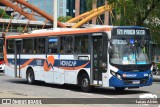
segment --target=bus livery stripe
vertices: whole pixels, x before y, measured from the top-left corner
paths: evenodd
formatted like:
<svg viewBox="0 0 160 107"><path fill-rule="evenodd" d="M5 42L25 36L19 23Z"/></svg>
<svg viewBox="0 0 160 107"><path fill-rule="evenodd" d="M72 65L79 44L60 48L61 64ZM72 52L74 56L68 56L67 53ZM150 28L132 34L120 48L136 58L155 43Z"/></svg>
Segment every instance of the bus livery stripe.
<svg viewBox="0 0 160 107"><path fill-rule="evenodd" d="M20 62L16 63L21 65L20 68L21 69L22 69L28 66L44 66L44 71L46 71L46 72L50 70L51 70L52 67L54 71L54 67L59 68L65 70L77 70L83 68L90 68L90 61L86 61L72 60L55 60L55 62L52 66L52 63L47 63L49 64L45 65L46 60L47 61L46 59L38 58L33 58L29 59L22 59L20 63L18 63ZM12 68L15 68L10 65L14 65L15 64L14 60L16 59L8 59L8 63L9 62L7 65ZM77 63L74 65L69 65L65 64L65 65L59 63L64 62L70 62L72 61ZM45 70L45 66L47 66L49 69ZM42 63L39 63L40 62Z"/></svg>

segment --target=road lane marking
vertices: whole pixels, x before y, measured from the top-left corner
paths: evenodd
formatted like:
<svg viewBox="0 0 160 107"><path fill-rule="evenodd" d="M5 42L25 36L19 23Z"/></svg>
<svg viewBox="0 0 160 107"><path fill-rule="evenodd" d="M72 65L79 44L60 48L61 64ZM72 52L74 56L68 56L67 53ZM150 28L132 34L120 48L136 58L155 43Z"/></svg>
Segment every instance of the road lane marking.
<svg viewBox="0 0 160 107"><path fill-rule="evenodd" d="M108 98L114 98L116 97L108 96L100 95L94 94L84 93L80 93L83 95L87 95L91 96L95 95L95 97L98 97L103 98L101 97Z"/></svg>
<svg viewBox="0 0 160 107"><path fill-rule="evenodd" d="M67 91L67 92L72 90L65 90L63 91Z"/></svg>
<svg viewBox="0 0 160 107"><path fill-rule="evenodd" d="M86 93L82 93L80 94L92 96L93 94Z"/></svg>
<svg viewBox="0 0 160 107"><path fill-rule="evenodd" d="M102 97L109 98L116 98L114 97L108 96L104 96Z"/></svg>

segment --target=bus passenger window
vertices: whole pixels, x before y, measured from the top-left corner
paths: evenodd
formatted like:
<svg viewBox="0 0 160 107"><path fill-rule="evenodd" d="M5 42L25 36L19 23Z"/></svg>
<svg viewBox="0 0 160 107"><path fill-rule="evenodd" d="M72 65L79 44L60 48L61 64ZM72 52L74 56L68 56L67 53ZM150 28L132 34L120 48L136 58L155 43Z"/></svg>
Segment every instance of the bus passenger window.
<svg viewBox="0 0 160 107"><path fill-rule="evenodd" d="M23 39L23 48L22 53L28 54L32 54L33 52L33 39Z"/></svg>
<svg viewBox="0 0 160 107"><path fill-rule="evenodd" d="M73 37L71 36L67 36L69 37L61 37L60 40L60 52L63 53L73 53Z"/></svg>
<svg viewBox="0 0 160 107"><path fill-rule="evenodd" d="M75 43L74 47L75 53L88 53L89 51L88 40L88 36L86 35L82 35L84 36L76 36L75 39Z"/></svg>
<svg viewBox="0 0 160 107"><path fill-rule="evenodd" d="M49 38L48 41L48 53L58 53L58 38Z"/></svg>
<svg viewBox="0 0 160 107"><path fill-rule="evenodd" d="M23 49L22 53L26 53L26 51L27 50Z"/></svg>
<svg viewBox="0 0 160 107"><path fill-rule="evenodd" d="M66 53L72 53L73 51L73 38L74 37L70 36L66 38Z"/></svg>
<svg viewBox="0 0 160 107"><path fill-rule="evenodd" d="M7 40L7 53L14 53L14 40Z"/></svg>
<svg viewBox="0 0 160 107"><path fill-rule="evenodd" d="M35 38L34 41L34 53L41 53L39 54L44 53L45 53L45 38Z"/></svg>

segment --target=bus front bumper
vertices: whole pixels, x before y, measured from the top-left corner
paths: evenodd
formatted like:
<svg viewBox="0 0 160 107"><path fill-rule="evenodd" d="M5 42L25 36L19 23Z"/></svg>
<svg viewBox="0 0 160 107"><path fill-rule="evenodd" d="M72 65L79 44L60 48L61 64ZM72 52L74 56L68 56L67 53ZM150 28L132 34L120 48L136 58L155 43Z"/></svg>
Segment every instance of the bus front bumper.
<svg viewBox="0 0 160 107"><path fill-rule="evenodd" d="M121 80L117 78L114 76L112 76L109 81L109 86L112 87L127 87L125 88L129 87L128 88L136 87L140 87L152 85L153 79L153 77L148 78L136 79L128 79L130 78L126 79L123 79Z"/></svg>

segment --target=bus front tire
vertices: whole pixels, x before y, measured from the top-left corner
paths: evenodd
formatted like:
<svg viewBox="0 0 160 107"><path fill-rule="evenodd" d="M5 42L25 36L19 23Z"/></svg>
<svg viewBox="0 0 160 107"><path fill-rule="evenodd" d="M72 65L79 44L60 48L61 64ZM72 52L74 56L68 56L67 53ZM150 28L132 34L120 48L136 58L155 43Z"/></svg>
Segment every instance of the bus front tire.
<svg viewBox="0 0 160 107"><path fill-rule="evenodd" d="M33 85L35 82L35 78L34 73L32 69L28 69L27 74L27 80L28 84Z"/></svg>
<svg viewBox="0 0 160 107"><path fill-rule="evenodd" d="M91 91L90 81L88 75L86 73L82 75L80 79L80 86L82 90L82 91L87 92Z"/></svg>

